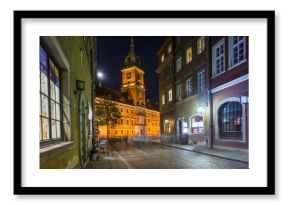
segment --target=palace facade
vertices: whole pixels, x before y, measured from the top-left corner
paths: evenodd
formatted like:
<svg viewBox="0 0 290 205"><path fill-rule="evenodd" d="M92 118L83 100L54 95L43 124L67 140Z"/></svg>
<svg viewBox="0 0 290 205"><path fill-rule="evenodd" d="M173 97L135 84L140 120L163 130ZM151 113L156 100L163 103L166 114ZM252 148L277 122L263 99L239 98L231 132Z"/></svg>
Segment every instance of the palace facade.
<svg viewBox="0 0 290 205"><path fill-rule="evenodd" d="M141 69L139 57L135 53L133 37L131 37L130 50L125 59L125 65L121 68L122 78L121 90L119 91L97 86L96 90L95 107L95 111L97 108L96 104L108 99L103 98L106 96L110 96L110 100L114 102L120 113L121 117L116 125L107 127L106 125L99 125L95 123L99 132L99 138L123 138L128 137L130 138L143 135L150 136L160 136L160 115L158 105L151 102L145 98L145 91L146 91L144 79L144 71ZM98 121L97 117L94 118Z"/></svg>

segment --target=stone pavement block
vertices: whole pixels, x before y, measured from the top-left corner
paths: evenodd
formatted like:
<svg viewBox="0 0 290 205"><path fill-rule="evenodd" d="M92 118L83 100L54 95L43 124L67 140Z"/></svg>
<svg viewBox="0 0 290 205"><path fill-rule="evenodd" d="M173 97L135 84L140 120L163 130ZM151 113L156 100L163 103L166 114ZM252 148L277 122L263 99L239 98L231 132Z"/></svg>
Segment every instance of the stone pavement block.
<svg viewBox="0 0 290 205"><path fill-rule="evenodd" d="M100 160L96 161L89 161L87 168L90 169L127 169L125 168L133 169L248 169L248 163L243 162L235 160L227 159L213 155L205 154L192 151L193 147L191 146L191 151L186 150L185 148L189 149L189 145L181 147L174 147L157 143L123 143L114 143L110 144L107 152L101 155Z"/></svg>

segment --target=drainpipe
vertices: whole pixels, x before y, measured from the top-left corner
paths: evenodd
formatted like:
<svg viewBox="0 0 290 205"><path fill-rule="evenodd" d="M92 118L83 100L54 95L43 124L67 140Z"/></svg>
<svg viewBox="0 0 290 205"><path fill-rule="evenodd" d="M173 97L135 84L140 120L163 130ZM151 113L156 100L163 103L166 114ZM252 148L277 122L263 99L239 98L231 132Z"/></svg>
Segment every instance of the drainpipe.
<svg viewBox="0 0 290 205"><path fill-rule="evenodd" d="M172 90L173 94L172 92L173 102L173 108L174 124L174 129L175 127L174 132L175 136L173 137L176 137L177 133L177 122L176 124L177 120L176 107L176 88L175 84L176 80L176 65L175 60L176 62L175 57L176 52L175 49L175 44L176 46L175 38L176 37L172 36L172 45L173 43L172 47L173 47L172 51L173 57L173 85Z"/></svg>
<svg viewBox="0 0 290 205"><path fill-rule="evenodd" d="M210 148L213 148L214 130L213 132L213 98L211 90L212 88L212 80L211 76L212 72L212 52L211 37L208 37L208 53L209 61L208 59L209 73L208 77L209 81L209 85L208 89L210 108L209 113L210 111Z"/></svg>

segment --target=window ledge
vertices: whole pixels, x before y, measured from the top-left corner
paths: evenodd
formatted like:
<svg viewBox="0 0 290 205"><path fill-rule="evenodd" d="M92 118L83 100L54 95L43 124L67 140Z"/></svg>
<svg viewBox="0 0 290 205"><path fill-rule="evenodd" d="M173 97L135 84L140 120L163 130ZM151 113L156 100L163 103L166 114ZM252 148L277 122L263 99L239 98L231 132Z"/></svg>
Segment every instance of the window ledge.
<svg viewBox="0 0 290 205"><path fill-rule="evenodd" d="M212 75L212 79L213 79L223 74L224 72L225 74L225 70L221 72L220 73L213 76Z"/></svg>
<svg viewBox="0 0 290 205"><path fill-rule="evenodd" d="M44 163L45 162L62 153L63 153L63 151L71 149L74 145L74 142L70 141L68 142L62 142L45 147L40 148L40 163Z"/></svg>
<svg viewBox="0 0 290 205"><path fill-rule="evenodd" d="M246 59L245 59L241 61L240 62L233 65L226 70L230 70L237 67L242 64L246 62L248 60Z"/></svg>

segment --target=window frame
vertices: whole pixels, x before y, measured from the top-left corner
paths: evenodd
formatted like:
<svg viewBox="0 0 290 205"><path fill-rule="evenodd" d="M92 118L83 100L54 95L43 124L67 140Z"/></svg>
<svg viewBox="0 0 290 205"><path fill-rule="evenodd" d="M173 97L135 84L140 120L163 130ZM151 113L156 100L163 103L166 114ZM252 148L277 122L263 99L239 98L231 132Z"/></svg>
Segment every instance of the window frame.
<svg viewBox="0 0 290 205"><path fill-rule="evenodd" d="M165 57L164 53L162 54L160 59L161 63L163 63L165 59Z"/></svg>
<svg viewBox="0 0 290 205"><path fill-rule="evenodd" d="M190 45L186 50L186 64L190 63L192 60L192 48Z"/></svg>
<svg viewBox="0 0 290 205"><path fill-rule="evenodd" d="M243 62L247 59L246 56L246 36L231 36L228 38L229 44L229 63L230 67L236 67L234 66L238 65ZM239 44L242 43L243 45L243 59L240 60L239 57L239 50L240 52ZM237 58L238 60L235 64L234 59L234 47L237 47L238 49L238 56ZM234 44L234 37L238 37L238 40L236 44ZM243 37L243 39L241 40L239 40L239 37Z"/></svg>
<svg viewBox="0 0 290 205"><path fill-rule="evenodd" d="M167 48L167 51L169 55L172 51L172 44L170 43Z"/></svg>
<svg viewBox="0 0 290 205"><path fill-rule="evenodd" d="M205 134L205 124L204 126L205 121L204 120L204 116L200 114L194 114L196 115L192 115L190 118L190 129L191 127L190 132L193 134L197 134L197 135L201 134ZM193 118L197 118L195 117L201 117L202 119L202 126L197 126L195 127L199 129L202 128L202 132L194 133L193 130L194 126L193 128Z"/></svg>
<svg viewBox="0 0 290 205"><path fill-rule="evenodd" d="M58 143L64 141L63 130L63 120L62 111L63 107L62 96L62 72L59 67L55 62L53 58L49 53L46 48L46 47L40 44L40 53L42 48L46 55L47 69L47 75L42 71L40 67L39 68L40 75L39 76L40 88L39 92L40 98L40 115L39 113L40 127L41 135L39 140L40 144L41 147L46 145ZM58 102L56 98L57 93L55 89L54 93L55 97L54 96L54 100L51 95L51 84L52 82L53 86L57 86L55 82L51 79L51 69L56 69L58 73ZM48 122L48 139L43 140L42 134L43 130L43 124L42 120L45 118ZM47 99L48 112L47 115L49 116L43 116L42 113L42 96L46 97ZM43 72L46 77L47 84L46 82L46 84L47 94L42 91L41 78ZM55 133L56 137L54 138L53 139L52 125L52 121L55 121ZM52 118L52 101L55 105L55 107L54 112L55 110L54 118ZM57 119L57 107L59 107L59 119ZM49 68L51 67L50 62L52 62L53 68ZM58 133L58 128L60 137L57 137ZM57 124L57 123L59 123L59 128ZM40 56L42 54L39 54L39 58Z"/></svg>
<svg viewBox="0 0 290 205"><path fill-rule="evenodd" d="M171 102L172 100L172 96L173 98L172 93L172 88L168 90L168 101Z"/></svg>
<svg viewBox="0 0 290 205"><path fill-rule="evenodd" d="M227 101L220 105L218 112L218 126L219 134L218 132L219 138L221 140L244 141L243 140L243 126L244 121L243 116L243 104L237 101ZM236 130L236 128L234 124L234 119L236 119L239 118L240 127L238 128L241 130ZM226 126L224 123L224 122L229 122ZM233 109L237 107L238 106L235 105L238 105L239 109ZM224 112L225 107L226 108L226 112ZM230 106L230 104L234 105ZM229 107L232 107L232 111L231 108ZM226 127L226 130L224 130L225 128Z"/></svg>
<svg viewBox="0 0 290 205"><path fill-rule="evenodd" d="M182 68L182 57L181 55L178 59L177 57L176 64L176 73L180 72Z"/></svg>
<svg viewBox="0 0 290 205"><path fill-rule="evenodd" d="M176 85L176 100L178 101L182 100L182 83L180 83Z"/></svg>
<svg viewBox="0 0 290 205"><path fill-rule="evenodd" d="M198 55L205 51L205 36L202 36L198 38L197 41L197 55Z"/></svg>
<svg viewBox="0 0 290 205"><path fill-rule="evenodd" d="M186 81L186 96L189 97L193 95L193 87L192 83L192 81L193 83L192 78L188 78Z"/></svg>
<svg viewBox="0 0 290 205"><path fill-rule="evenodd" d="M226 61L225 56L225 44L224 37L212 47L212 77L218 76L219 75L223 73L224 71L225 73L225 59ZM222 66L219 70L221 71L217 72L217 59L218 60L220 61L218 62L221 62L220 59L223 58L223 68ZM223 51L222 55L215 56L217 55L217 48L219 48L219 51L221 46L223 46ZM218 63L218 64L222 64L220 63Z"/></svg>
<svg viewBox="0 0 290 205"><path fill-rule="evenodd" d="M205 69L204 69L198 73L197 74L197 83L198 93L202 93L205 89L206 88ZM203 79L202 77L203 75Z"/></svg>
<svg viewBox="0 0 290 205"><path fill-rule="evenodd" d="M165 105L165 94L162 94L161 98L162 100L162 105Z"/></svg>

